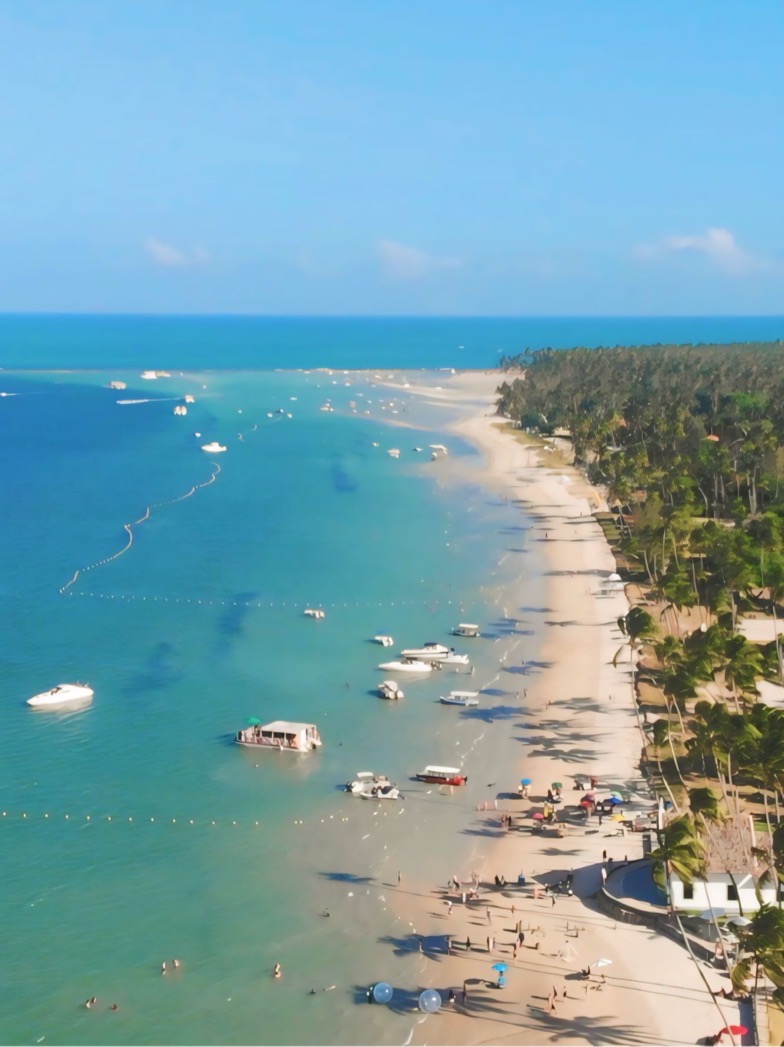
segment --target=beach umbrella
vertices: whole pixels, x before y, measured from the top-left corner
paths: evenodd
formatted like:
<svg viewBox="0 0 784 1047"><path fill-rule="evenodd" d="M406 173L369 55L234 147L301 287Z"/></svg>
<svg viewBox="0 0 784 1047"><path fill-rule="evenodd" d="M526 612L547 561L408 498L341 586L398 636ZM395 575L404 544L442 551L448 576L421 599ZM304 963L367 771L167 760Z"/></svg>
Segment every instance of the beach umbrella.
<svg viewBox="0 0 784 1047"><path fill-rule="evenodd" d="M615 794L613 794L606 800L604 802L609 804L612 806L617 806L623 804L623 799Z"/></svg>
<svg viewBox="0 0 784 1047"><path fill-rule="evenodd" d="M531 817L535 820L542 820L545 818L544 817L543 813L539 812L535 812Z"/></svg>
<svg viewBox="0 0 784 1047"><path fill-rule="evenodd" d="M616 822L625 820L623 815L621 812L617 812L610 816L610 820Z"/></svg>
<svg viewBox="0 0 784 1047"><path fill-rule="evenodd" d="M723 1028L719 1034L720 1035L729 1034L741 1036L748 1033L747 1027L740 1025L730 1025Z"/></svg>
<svg viewBox="0 0 784 1047"><path fill-rule="evenodd" d="M426 989L420 994L418 1003L419 1009L426 1013L434 1013L438 1011L442 1004L442 999L438 991L431 989Z"/></svg>
<svg viewBox="0 0 784 1047"><path fill-rule="evenodd" d="M372 988L372 995L375 1002L381 1004L387 1003L393 998L393 989L392 985L386 982L377 982Z"/></svg>
<svg viewBox="0 0 784 1047"><path fill-rule="evenodd" d="M610 959L606 958L600 958L590 964L591 967L602 968L610 965L614 962Z"/></svg>
<svg viewBox="0 0 784 1047"><path fill-rule="evenodd" d="M532 783L532 779L528 778L522 778L520 781L522 785L527 786L531 785Z"/></svg>
<svg viewBox="0 0 784 1047"><path fill-rule="evenodd" d="M562 789L563 787L563 783L559 781L556 781L551 783L551 787L554 789Z"/></svg>
<svg viewBox="0 0 784 1047"><path fill-rule="evenodd" d="M750 926L753 922L751 920L741 915L730 918L726 923L733 925L733 926L742 928Z"/></svg>
<svg viewBox="0 0 784 1047"><path fill-rule="evenodd" d="M608 580L611 581L619 581L621 580L620 575L616 572L614 572L609 575Z"/></svg>
<svg viewBox="0 0 784 1047"><path fill-rule="evenodd" d="M609 793L611 799L612 798L616 798L620 801L622 802L623 800L623 796L617 791L613 791Z"/></svg>
<svg viewBox="0 0 784 1047"><path fill-rule="evenodd" d="M508 964L501 962L492 965L492 970L502 973L508 969Z"/></svg>
<svg viewBox="0 0 784 1047"><path fill-rule="evenodd" d="M261 720L256 717L250 717L248 720L248 726L261 726Z"/></svg>

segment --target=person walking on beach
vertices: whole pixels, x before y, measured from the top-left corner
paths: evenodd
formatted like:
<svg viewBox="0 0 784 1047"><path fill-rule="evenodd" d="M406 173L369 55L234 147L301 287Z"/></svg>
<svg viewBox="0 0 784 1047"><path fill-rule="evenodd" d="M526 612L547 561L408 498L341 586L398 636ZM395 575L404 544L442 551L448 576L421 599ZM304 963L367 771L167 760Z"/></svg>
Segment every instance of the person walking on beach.
<svg viewBox="0 0 784 1047"><path fill-rule="evenodd" d="M492 922L492 915L489 906L488 907L486 912L487 922L489 926Z"/></svg>
<svg viewBox="0 0 784 1047"><path fill-rule="evenodd" d="M402 880L402 876L401 871L398 871L397 876L397 880L398 886L400 885Z"/></svg>
<svg viewBox="0 0 784 1047"><path fill-rule="evenodd" d="M451 916L452 911L453 903L450 899L447 903L447 916Z"/></svg>

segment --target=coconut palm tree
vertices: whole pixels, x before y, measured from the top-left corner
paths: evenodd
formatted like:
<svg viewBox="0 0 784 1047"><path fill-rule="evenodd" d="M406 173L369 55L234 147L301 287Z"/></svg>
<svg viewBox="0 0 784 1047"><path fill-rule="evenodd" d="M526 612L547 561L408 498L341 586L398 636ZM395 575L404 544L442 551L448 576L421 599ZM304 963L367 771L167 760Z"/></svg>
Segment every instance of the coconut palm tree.
<svg viewBox="0 0 784 1047"><path fill-rule="evenodd" d="M784 909L764 903L753 916L749 926L740 931L739 936L741 943L741 956L731 972L732 986L741 992L754 972L754 992L756 993L761 971L776 985L775 995L780 1003L784 995Z"/></svg>

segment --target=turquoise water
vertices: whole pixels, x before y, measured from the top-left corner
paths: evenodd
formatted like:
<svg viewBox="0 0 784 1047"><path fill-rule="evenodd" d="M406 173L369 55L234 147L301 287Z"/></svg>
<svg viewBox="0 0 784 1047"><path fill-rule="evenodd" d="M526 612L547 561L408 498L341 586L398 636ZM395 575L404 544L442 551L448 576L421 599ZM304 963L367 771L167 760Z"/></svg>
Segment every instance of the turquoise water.
<svg viewBox="0 0 784 1047"><path fill-rule="evenodd" d="M0 547L3 604L0 779L3 812L0 909L0 1042L79 1043L403 1042L411 1016L358 1004L368 982L385 977L409 989L417 985L418 965L383 891L402 863L407 877L446 878L453 867L449 847L429 852L433 819L459 830L485 782L450 800L408 780L424 763L460 761L483 779L494 759L479 743L497 727L500 746L506 697L498 687L478 717L443 708L436 697L462 677L411 683L402 703L382 702L371 691L390 652L368 642L376 631L390 632L402 647L446 637L457 620L480 620L491 638L472 642L478 687L493 677L504 577L497 565L511 540L522 543L519 518L470 479L445 485L420 447L444 441L469 470L478 456L439 429L448 416L374 387L371 377L244 373L185 374L147 384L135 374L5 374L0 409L4 506ZM317 722L325 742L312 757L249 752L230 742L249 715ZM87 680L97 692L91 708L68 714L36 714L25 705L27 696L66 680ZM339 785L366 767L387 772L404 787L406 802L387 810L346 796ZM174 417L173 404L187 392L197 397L186 418ZM199 449L209 438L225 442L228 453L211 457ZM301 614L306 605L324 606L328 616L318 623ZM162 978L160 964L177 955L182 971ZM128 380L122 394L104 388L111 376ZM396 417L380 412L381 399L398 401ZM268 975L275 961L285 968L280 983ZM101 1010L82 1007L95 994ZM153 400L118 406L118 398ZM330 396L336 412L318 410ZM384 451L401 447L397 462Z"/></svg>
<svg viewBox="0 0 784 1047"><path fill-rule="evenodd" d="M478 455L442 430L450 415L376 387L372 375L250 371L332 362L347 366L486 366L527 344L777 337L779 321L359 321L147 320L4 317L0 319L0 364L93 371L3 373L0 402L0 597L4 611L0 700L0 1043L403 1043L414 1020L409 1012L364 1004L366 985L382 978L411 993L425 976L408 927L395 911L398 870L414 891L481 864L485 840L471 831L471 811L495 791L497 768L515 759L520 737L519 676L498 669L501 656L532 658L538 649L534 608L547 608L541 566L528 553L526 518L477 483ZM378 663L393 653L368 642L375 632L390 632L401 647L445 638L457 620L480 621L484 637L455 644L473 655L480 710L446 709L436 700L444 688L466 686L460 675L403 684L407 697L397 704L374 697ZM300 757L251 753L232 744L232 735L251 715L317 722L325 742L320 753ZM72 714L35 714L24 699L56 682L82 679L96 688L92 707ZM386 772L403 787L405 802L384 807L345 796L339 786L363 768ZM470 784L449 798L408 779L428 762L463 764ZM443 469L412 448L447 442L458 468ZM154 383L139 380L140 367L195 367ZM525 576L524 608L512 600L508 578ZM185 418L173 416L173 405L188 392L197 397ZM318 623L301 614L306 605L324 606L328 616ZM209 457L199 445L217 438L228 453ZM181 972L161 977L162 960L183 960ZM120 394L105 387L120 377L129 384ZM284 965L280 982L269 976L275 961ZM88 1012L82 1002L94 994L101 1006ZM329 396L337 410L318 410Z"/></svg>

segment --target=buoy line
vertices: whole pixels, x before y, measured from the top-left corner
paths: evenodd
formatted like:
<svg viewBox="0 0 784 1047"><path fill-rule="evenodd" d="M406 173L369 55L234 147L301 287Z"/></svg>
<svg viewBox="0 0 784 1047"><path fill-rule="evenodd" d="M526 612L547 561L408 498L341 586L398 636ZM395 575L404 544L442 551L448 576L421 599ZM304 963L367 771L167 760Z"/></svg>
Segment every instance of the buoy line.
<svg viewBox="0 0 784 1047"><path fill-rule="evenodd" d="M113 600L120 602L147 602L170 603L209 606L242 607L261 609L267 608L272 609L288 608L299 610L312 605L313 601L238 600L229 598L211 597L188 597L148 594L94 592L81 591L68 591L67 596L90 599ZM436 610L442 606L454 606L458 601L431 598L427 599L391 601L358 601L332 602L318 601L320 608L365 608L426 607ZM60 592L65 593L66 586Z"/></svg>
<svg viewBox="0 0 784 1047"><path fill-rule="evenodd" d="M153 511L185 500L193 495L199 490L207 487L214 483L221 471L221 465L216 462L210 462L213 468L213 472L209 479L201 483L194 485L184 494L147 506L142 516L130 523L126 523L122 525L128 536L126 544L119 550L112 555L76 570L72 578L58 591L63 595L76 582L80 575L109 564L130 550L134 540L134 528L149 520Z"/></svg>

